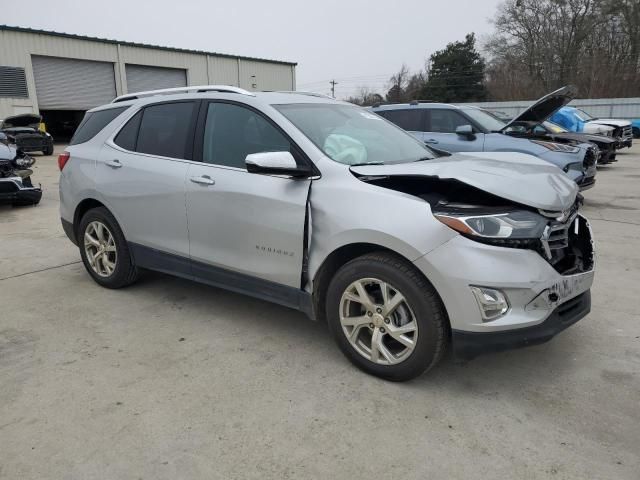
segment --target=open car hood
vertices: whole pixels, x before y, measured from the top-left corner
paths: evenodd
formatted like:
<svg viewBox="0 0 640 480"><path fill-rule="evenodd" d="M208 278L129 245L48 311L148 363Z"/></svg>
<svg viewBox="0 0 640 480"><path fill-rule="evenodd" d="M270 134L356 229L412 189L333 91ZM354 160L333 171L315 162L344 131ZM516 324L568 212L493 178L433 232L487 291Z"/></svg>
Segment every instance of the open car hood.
<svg viewBox="0 0 640 480"><path fill-rule="evenodd" d="M508 127L521 122L531 122L538 124L544 121L554 114L558 110L575 98L577 91L574 86L568 85L548 94L538 100L523 112L516 116L508 123L503 127L502 131L505 131Z"/></svg>
<svg viewBox="0 0 640 480"><path fill-rule="evenodd" d="M2 129L18 127L29 127L37 129L42 119L41 115L31 114L22 114L9 117L5 118L2 122L0 126Z"/></svg>
<svg viewBox="0 0 640 480"><path fill-rule="evenodd" d="M443 179L456 180L501 198L520 204L548 211L561 212L572 206L578 193L578 186L557 167L530 155L510 152L483 152L475 153L455 154L451 156L409 163L381 165L351 166L350 171L359 176L422 176Z"/></svg>

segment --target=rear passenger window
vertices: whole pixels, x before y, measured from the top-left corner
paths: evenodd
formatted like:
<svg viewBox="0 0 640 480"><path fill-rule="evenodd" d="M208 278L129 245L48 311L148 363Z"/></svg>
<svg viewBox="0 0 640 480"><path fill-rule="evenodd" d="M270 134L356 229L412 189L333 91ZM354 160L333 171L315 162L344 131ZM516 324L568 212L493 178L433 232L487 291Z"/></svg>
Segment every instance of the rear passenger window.
<svg viewBox="0 0 640 480"><path fill-rule="evenodd" d="M130 119L117 135L114 140L115 144L127 150L132 151L136 151L136 143L139 129L142 117L142 111L140 111Z"/></svg>
<svg viewBox="0 0 640 480"><path fill-rule="evenodd" d="M401 128L408 131L423 131L423 126L422 117L423 119L422 111L418 109L414 109L412 110L387 110L383 112L383 116L387 119Z"/></svg>
<svg viewBox="0 0 640 480"><path fill-rule="evenodd" d="M124 107L114 108L86 113L82 121L78 127L71 140L69 145L74 145L86 142L90 140L112 121L129 107Z"/></svg>
<svg viewBox="0 0 640 480"><path fill-rule="evenodd" d="M145 108L143 112L138 134L136 148L137 152L173 158L182 159L186 158L189 145L191 141L191 124L195 106L194 102L177 102L150 106Z"/></svg>
<svg viewBox="0 0 640 480"><path fill-rule="evenodd" d="M278 151L292 151L291 145L287 138L261 115L247 108L236 105L224 103L210 103L207 112L204 135L203 152L203 162L245 169L245 159L247 154Z"/></svg>
<svg viewBox="0 0 640 480"><path fill-rule="evenodd" d="M462 115L454 110L440 109L429 109L430 117L430 128L428 131L432 132L449 133L454 133L457 127L471 124L471 122Z"/></svg>

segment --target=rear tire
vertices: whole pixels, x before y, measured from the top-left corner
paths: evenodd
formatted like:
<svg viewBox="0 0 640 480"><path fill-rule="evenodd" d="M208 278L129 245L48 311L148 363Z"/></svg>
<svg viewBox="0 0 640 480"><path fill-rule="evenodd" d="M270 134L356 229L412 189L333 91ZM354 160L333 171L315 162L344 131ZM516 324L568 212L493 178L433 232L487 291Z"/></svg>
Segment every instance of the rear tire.
<svg viewBox="0 0 640 480"><path fill-rule="evenodd" d="M88 272L97 283L104 287L114 289L125 287L135 282L139 276L138 268L134 265L128 245L123 233L113 215L104 206L87 211L82 218L77 229L78 243L82 260Z"/></svg>
<svg viewBox="0 0 640 480"><path fill-rule="evenodd" d="M53 155L54 151L54 147L53 146L49 146L42 152L44 155L49 156Z"/></svg>
<svg viewBox="0 0 640 480"><path fill-rule="evenodd" d="M366 254L353 260L341 267L332 279L328 287L326 303L327 318L330 331L342 351L352 363L365 372L392 381L404 381L417 377L435 366L440 360L445 352L448 322L444 308L436 291L428 281L411 263L396 255L384 252ZM362 286L368 298L363 302L359 301L363 292ZM360 325L351 327L351 323Z"/></svg>

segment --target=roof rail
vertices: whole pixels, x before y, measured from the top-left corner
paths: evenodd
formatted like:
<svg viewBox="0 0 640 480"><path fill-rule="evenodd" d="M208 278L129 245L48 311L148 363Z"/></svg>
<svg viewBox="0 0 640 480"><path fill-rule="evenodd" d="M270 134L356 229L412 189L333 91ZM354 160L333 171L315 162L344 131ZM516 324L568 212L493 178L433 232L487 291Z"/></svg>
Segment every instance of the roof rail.
<svg viewBox="0 0 640 480"><path fill-rule="evenodd" d="M381 106L390 105L401 105L405 104L414 105L412 106L418 105L422 103L437 103L436 101L432 100L425 100L419 99L421 100L414 100L403 102L379 102L372 105L373 108L377 108Z"/></svg>
<svg viewBox="0 0 640 480"><path fill-rule="evenodd" d="M322 98L328 98L334 100L335 100L335 98L328 95L315 92L307 91L274 91L273 93L295 94L305 95L310 96Z"/></svg>
<svg viewBox="0 0 640 480"><path fill-rule="evenodd" d="M211 91L227 93L234 93L252 96L255 96L255 94L238 87L223 85L203 85L199 86L180 87L138 92L122 95L115 98L112 103L122 102L124 101L159 95L166 95L195 92L196 93Z"/></svg>

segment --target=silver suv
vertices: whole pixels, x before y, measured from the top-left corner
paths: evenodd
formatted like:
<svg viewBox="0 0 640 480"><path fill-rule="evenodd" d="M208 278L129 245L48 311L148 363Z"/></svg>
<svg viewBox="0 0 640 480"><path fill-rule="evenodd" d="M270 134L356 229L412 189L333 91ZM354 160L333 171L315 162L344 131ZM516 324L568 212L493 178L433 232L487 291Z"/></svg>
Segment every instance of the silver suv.
<svg viewBox="0 0 640 480"><path fill-rule="evenodd" d="M250 93L233 87L207 86L141 93L117 98L113 103L89 111L66 151L59 157L62 225L70 239L77 244L87 270L96 283L113 289L134 283L141 269L157 270L253 296L299 310L313 319L325 319L342 352L360 369L391 380L407 380L436 365L450 342L457 357L471 358L483 352L543 342L589 313L595 259L589 223L578 212L581 201L577 186L556 167L532 156L515 153L473 153L437 158L429 148L393 124L364 109L318 95L289 92Z"/></svg>

